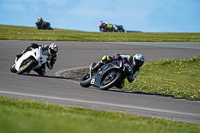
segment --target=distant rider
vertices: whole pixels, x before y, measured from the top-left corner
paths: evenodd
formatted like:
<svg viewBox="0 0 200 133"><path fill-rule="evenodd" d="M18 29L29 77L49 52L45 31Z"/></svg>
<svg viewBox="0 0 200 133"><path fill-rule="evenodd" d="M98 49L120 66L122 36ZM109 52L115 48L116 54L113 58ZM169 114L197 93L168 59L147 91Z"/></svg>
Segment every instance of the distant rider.
<svg viewBox="0 0 200 133"><path fill-rule="evenodd" d="M45 72L46 74L45 65L51 70L53 69L53 65L54 65L57 59L57 55L56 54L58 51L58 47L55 43L51 43L49 46L45 45L43 46L41 45L36 44L38 43L32 43L30 47L29 45L21 54L16 55L16 59L20 58L22 55L28 51L31 51L32 49L39 48L39 46L43 47L42 48L43 53L44 55L48 55L47 62L44 64L39 68L35 70L33 70L39 74L39 75L44 76Z"/></svg>
<svg viewBox="0 0 200 133"><path fill-rule="evenodd" d="M143 64L144 62L144 56L140 54L135 54L134 56L126 55L114 54L114 56L104 55L102 58L92 69L93 72L98 70L99 68L105 64L112 62L115 59L119 59L123 60L124 65L126 69L125 70L127 76L127 80L131 83L139 74L140 68ZM123 88L124 86L124 80L120 81L116 86L118 88Z"/></svg>
<svg viewBox="0 0 200 133"><path fill-rule="evenodd" d="M102 21L100 21L98 25L99 25L99 27L100 31L104 31L105 25L106 24Z"/></svg>
<svg viewBox="0 0 200 133"><path fill-rule="evenodd" d="M38 21L36 22L37 28L38 29L43 29L44 27L44 22L42 18L43 17L39 17Z"/></svg>

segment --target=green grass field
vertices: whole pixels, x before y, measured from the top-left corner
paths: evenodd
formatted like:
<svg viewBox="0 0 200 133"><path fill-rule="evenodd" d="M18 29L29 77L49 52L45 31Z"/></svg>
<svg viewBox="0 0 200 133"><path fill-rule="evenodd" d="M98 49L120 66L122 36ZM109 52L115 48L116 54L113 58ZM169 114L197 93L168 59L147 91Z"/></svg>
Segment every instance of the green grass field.
<svg viewBox="0 0 200 133"><path fill-rule="evenodd" d="M64 30L60 29L48 30L38 30L34 27L11 26L6 25L0 25L0 40L32 40L63 41L69 41L94 42L200 42L200 33L116 33L108 32L110 33L92 32L84 32L80 31Z"/></svg>
<svg viewBox="0 0 200 133"><path fill-rule="evenodd" d="M179 97L191 99L200 99L200 83L199 85L200 77L200 59L199 57L195 57L193 58L182 60L158 60L150 62L145 63L141 68L140 75L136 78L134 82L130 83L129 84L127 80L126 82L126 86L124 87L129 88L138 91L148 92L174 96Z"/></svg>
<svg viewBox="0 0 200 133"><path fill-rule="evenodd" d="M171 120L167 120L136 116L128 115L123 113L115 112L96 111L91 109L77 108L49 104L44 102L38 102L27 100L12 99L8 98L0 97L0 129L1 133L55 133L59 133L63 132L70 133L134 133L132 132L139 133L175 133L199 133L200 129L200 125L196 124L192 124L177 122Z"/></svg>
<svg viewBox="0 0 200 133"><path fill-rule="evenodd" d="M158 119L146 117L129 115L123 113L115 112L97 111L89 109L69 107L49 104L44 102L38 102L27 100L14 99L2 97L0 97L0 133L33 133L37 132L48 133L53 132L60 133L58 132L79 133L89 133L93 132L98 133L133 133L131 132L140 133L175 133L179 132L190 133L199 133L200 129L200 124L193 124L177 122L170 120ZM200 57L195 57L184 60L159 60L146 63L143 66L139 76L134 82L125 86L125 87L140 91L170 95L177 97L183 97L191 99L200 99L200 88L199 84L200 78ZM135 41L148 42L200 42L200 33L101 33L85 32L55 29L53 31L37 30L33 27L10 26L4 25L0 25L0 40L34 40L69 41L89 41L120 42L131 42Z"/></svg>

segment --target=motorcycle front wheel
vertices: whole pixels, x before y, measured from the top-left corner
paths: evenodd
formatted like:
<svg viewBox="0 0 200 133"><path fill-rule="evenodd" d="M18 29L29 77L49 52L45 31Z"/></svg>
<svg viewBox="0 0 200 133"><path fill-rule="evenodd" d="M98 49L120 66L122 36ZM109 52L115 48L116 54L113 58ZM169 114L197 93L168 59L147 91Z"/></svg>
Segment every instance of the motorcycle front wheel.
<svg viewBox="0 0 200 133"><path fill-rule="evenodd" d="M23 74L25 72L29 72L31 69L32 68L37 65L36 61L33 59L27 59L21 66L20 68L17 72L17 74Z"/></svg>
<svg viewBox="0 0 200 133"><path fill-rule="evenodd" d="M112 87L116 85L114 84L118 84L116 83L120 82L121 78L121 73L119 72L115 72L115 73L114 77L113 74L111 77L111 74L109 74L105 77L101 83L100 88L102 90L107 90Z"/></svg>
<svg viewBox="0 0 200 133"><path fill-rule="evenodd" d="M10 70L12 73L16 73L18 71L15 69L15 65L17 64L13 64L10 68Z"/></svg>
<svg viewBox="0 0 200 133"><path fill-rule="evenodd" d="M88 87L92 85L90 83L91 79L91 78L89 74L87 74L81 79L80 84L82 87Z"/></svg>

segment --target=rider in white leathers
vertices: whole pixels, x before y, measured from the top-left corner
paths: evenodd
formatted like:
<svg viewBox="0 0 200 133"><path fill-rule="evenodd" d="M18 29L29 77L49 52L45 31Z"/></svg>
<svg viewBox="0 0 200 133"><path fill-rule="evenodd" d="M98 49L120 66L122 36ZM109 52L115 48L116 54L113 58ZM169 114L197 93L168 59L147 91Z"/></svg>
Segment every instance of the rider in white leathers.
<svg viewBox="0 0 200 133"><path fill-rule="evenodd" d="M55 43L51 43L48 47L47 45L42 46L43 55L44 53L44 55L48 55L48 58L46 63L44 64L39 68L35 70L34 71L38 73L38 74L43 76L46 72L45 68L45 64L51 71L53 69L53 65L54 65L57 59L57 55L56 54L58 51L58 47ZM40 46L42 45L35 44L37 43L32 43L30 47L29 45L21 54L16 55L16 59L20 58L22 55L28 51L32 51L31 50L39 47Z"/></svg>

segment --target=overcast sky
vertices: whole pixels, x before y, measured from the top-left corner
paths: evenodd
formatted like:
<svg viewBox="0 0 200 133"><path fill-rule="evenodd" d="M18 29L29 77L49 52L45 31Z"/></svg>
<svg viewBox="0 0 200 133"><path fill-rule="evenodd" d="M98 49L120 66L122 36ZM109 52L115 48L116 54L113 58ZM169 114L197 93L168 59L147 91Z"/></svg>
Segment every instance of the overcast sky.
<svg viewBox="0 0 200 133"><path fill-rule="evenodd" d="M126 30L148 32L200 32L200 0L0 0L0 24L13 25L26 26L35 27L35 23L39 17L43 17L44 21L50 22L52 28L68 29L73 30L90 31L99 32L98 24L101 20L112 24L123 25Z"/></svg>

